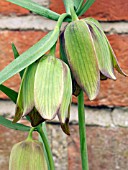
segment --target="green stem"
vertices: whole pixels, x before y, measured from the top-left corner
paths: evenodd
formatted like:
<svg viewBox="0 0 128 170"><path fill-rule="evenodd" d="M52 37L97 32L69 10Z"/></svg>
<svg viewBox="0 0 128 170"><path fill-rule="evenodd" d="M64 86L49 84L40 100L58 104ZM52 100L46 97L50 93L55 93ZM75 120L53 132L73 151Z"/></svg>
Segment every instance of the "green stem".
<svg viewBox="0 0 128 170"><path fill-rule="evenodd" d="M74 6L71 6L70 9L72 20L73 21L79 20L74 9Z"/></svg>
<svg viewBox="0 0 128 170"><path fill-rule="evenodd" d="M54 161L53 160L52 153L50 148L49 143L42 129L42 127L40 124L37 128L37 130L39 133L41 137L45 147L47 154L47 155L49 162L50 170L55 170Z"/></svg>
<svg viewBox="0 0 128 170"><path fill-rule="evenodd" d="M50 49L50 54L49 52L50 55L55 56L56 48L56 42L53 47Z"/></svg>
<svg viewBox="0 0 128 170"><path fill-rule="evenodd" d="M26 140L32 140L32 134L35 129L35 127L32 127L29 132L28 136Z"/></svg>
<svg viewBox="0 0 128 170"><path fill-rule="evenodd" d="M82 166L82 170L86 170L90 169L88 167L88 157L87 148L86 133L85 118L84 103L84 95L82 90L78 97L78 113L79 123L79 127L80 143L81 156Z"/></svg>

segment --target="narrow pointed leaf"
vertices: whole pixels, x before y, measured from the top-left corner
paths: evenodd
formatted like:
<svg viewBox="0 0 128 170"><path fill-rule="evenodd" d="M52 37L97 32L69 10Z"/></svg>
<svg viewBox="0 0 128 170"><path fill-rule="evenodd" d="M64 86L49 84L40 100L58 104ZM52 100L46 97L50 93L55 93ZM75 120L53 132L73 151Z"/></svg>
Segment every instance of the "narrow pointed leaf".
<svg viewBox="0 0 128 170"><path fill-rule="evenodd" d="M20 55L17 50L16 46L12 43L12 48L14 56L15 59L19 57ZM23 69L20 73L19 72L21 79L24 73L24 70Z"/></svg>
<svg viewBox="0 0 128 170"><path fill-rule="evenodd" d="M40 61L38 65L35 77L34 93L35 105L36 108L40 114L44 119L53 119L56 115L60 107L62 100L63 95L64 83L63 66L61 60L58 59L52 56L44 56Z"/></svg>
<svg viewBox="0 0 128 170"><path fill-rule="evenodd" d="M0 90L4 93L5 93L15 104L17 99L18 93L11 89L3 85L0 85Z"/></svg>
<svg viewBox="0 0 128 170"><path fill-rule="evenodd" d="M65 126L68 126L69 117L70 109L69 111L69 106L71 101L72 91L72 82L71 77L70 70L66 64L64 62L63 64L63 68L65 72L64 75L64 88L62 102L60 108L58 112L58 116L61 123L62 124L64 125L65 123ZM67 134L69 134L69 131L67 131ZM68 129L67 127L66 129Z"/></svg>
<svg viewBox="0 0 128 170"><path fill-rule="evenodd" d="M95 1L96 0L87 0L83 6L81 6L83 7L78 10L80 11L77 11L77 15L81 16L82 15L88 10Z"/></svg>
<svg viewBox="0 0 128 170"><path fill-rule="evenodd" d="M52 11L34 2L26 0L6 0L20 6L29 10L35 13L50 19L57 20L58 20L58 19L60 15L55 12Z"/></svg>
<svg viewBox="0 0 128 170"><path fill-rule="evenodd" d="M74 4L77 12L78 11L79 11L82 6L82 5L84 1L85 0L74 0Z"/></svg>
<svg viewBox="0 0 128 170"><path fill-rule="evenodd" d="M8 128L16 130L25 131L30 131L30 127L28 126L22 125L24 124L16 123L11 123L13 122L7 119L2 116L0 116L0 124Z"/></svg>
<svg viewBox="0 0 128 170"><path fill-rule="evenodd" d="M96 54L98 61L99 68L102 74L109 78L113 79L115 80L116 78L114 74L114 68L112 63L111 54L109 49L108 44L106 41L106 39L103 35L99 28L95 26L95 25L91 23L93 22L85 22L88 23L88 26L90 30L92 38L94 43L94 47L96 52Z"/></svg>
<svg viewBox="0 0 128 170"><path fill-rule="evenodd" d="M25 68L34 62L38 59L44 54L54 45L58 38L59 34L59 29L57 29L53 32L51 32L49 33L37 43L25 52L18 57L18 58L13 61L6 67L0 72L0 84L1 84L8 79Z"/></svg>
<svg viewBox="0 0 128 170"><path fill-rule="evenodd" d="M96 55L93 45L92 39L87 25L84 23L85 22L80 20L71 23L66 27L65 34L65 44L67 53L68 61L70 65L72 72L78 84L87 94L90 100L94 99L97 95L99 90L100 76Z"/></svg>

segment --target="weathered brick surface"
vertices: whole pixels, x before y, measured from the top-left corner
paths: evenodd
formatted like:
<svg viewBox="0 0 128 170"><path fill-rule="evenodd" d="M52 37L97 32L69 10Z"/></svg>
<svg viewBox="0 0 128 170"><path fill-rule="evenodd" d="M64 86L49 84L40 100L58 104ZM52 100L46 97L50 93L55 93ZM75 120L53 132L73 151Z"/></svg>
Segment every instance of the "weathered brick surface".
<svg viewBox="0 0 128 170"><path fill-rule="evenodd" d="M128 1L126 0L116 0L116 3L115 0L109 0L109 2L108 2L105 0L96 0L94 4L92 6L86 13L83 17L87 17L87 16L96 18L96 19L104 21L108 21L123 20L128 20ZM51 9L59 13L63 13L64 11L64 7L62 3L62 0L58 0L57 3L58 3L56 6L56 0L51 0L50 9ZM58 7L59 5L59 9Z"/></svg>
<svg viewBox="0 0 128 170"><path fill-rule="evenodd" d="M0 52L1 50L0 61L1 61L0 70L1 70L9 63L13 60L13 56L11 48L11 44L12 42L15 44L19 51L21 53L27 49L35 43L45 35L46 34L40 31L34 32L36 31L19 31L1 31L0 34ZM128 89L127 91L128 78L126 78L122 76L117 73L117 80L115 81L110 80L104 81L101 82L101 89L99 94L96 100L91 102L87 100L86 96L85 98L85 104L90 105L107 105L124 106L128 106ZM128 73L127 69L128 67L128 56L127 58L128 52L128 36L126 35L109 35L108 37L112 46L113 46L115 52L122 68ZM8 86L17 90L19 85L20 80L18 76L15 76L9 80L5 83ZM4 97L6 96L1 93L0 94L0 98L6 98ZM72 101L76 102L76 98L74 96ZM59 52L57 49L57 57Z"/></svg>
<svg viewBox="0 0 128 170"><path fill-rule="evenodd" d="M0 64L0 70L1 70L13 60L13 55L11 47L11 43L14 43L16 46L20 54L26 50L33 45L43 37L46 33L44 33L40 31L34 32L36 31L26 31L28 32L23 31L19 32L21 31L1 31L0 34ZM15 76L11 78L12 79L6 81L5 84L6 85L13 89L18 90L20 81L19 75L15 75ZM6 96L0 92L0 98L6 98Z"/></svg>
<svg viewBox="0 0 128 170"><path fill-rule="evenodd" d="M0 144L1 142L0 149L0 169L3 170L8 170L9 157L11 149L14 144L26 139L27 135L27 133L25 132L16 131L8 129L0 125Z"/></svg>
<svg viewBox="0 0 128 170"><path fill-rule="evenodd" d="M18 6L6 1L7 0L0 0L0 15L24 15L29 14L29 11L23 8Z"/></svg>
<svg viewBox="0 0 128 170"><path fill-rule="evenodd" d="M89 160L89 164L90 170L127 170L128 166L128 140L127 129L123 128L110 128L92 127L87 127L87 138L88 148ZM78 126L71 126L71 135L68 139L68 148L69 166L69 170L81 170L81 166L79 150L79 143Z"/></svg>
<svg viewBox="0 0 128 170"><path fill-rule="evenodd" d="M49 142L51 146L54 157L55 165L56 170L66 170L68 169L67 165L68 167L67 146L67 141L66 138L68 137L64 134L60 128L60 126L56 125L48 125L48 132ZM9 162L9 156L12 148L14 144L15 144L26 139L28 133L26 132L17 131L6 128L0 125L0 162L0 170L8 170ZM35 131L34 134L34 139L38 139L37 133ZM23 123L27 123L26 121L22 122Z"/></svg>

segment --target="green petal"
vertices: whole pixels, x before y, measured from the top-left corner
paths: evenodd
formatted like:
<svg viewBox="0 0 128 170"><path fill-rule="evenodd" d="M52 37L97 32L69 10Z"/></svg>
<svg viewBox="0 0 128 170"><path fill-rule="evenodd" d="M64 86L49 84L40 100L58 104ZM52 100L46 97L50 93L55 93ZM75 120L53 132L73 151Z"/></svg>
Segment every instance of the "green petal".
<svg viewBox="0 0 128 170"><path fill-rule="evenodd" d="M58 116L61 123L61 125L65 125L64 131L66 131L65 133L69 134L69 130L67 131L65 130L70 128L66 127L68 128L65 127L68 126L69 117L70 109L69 111L69 106L71 102L72 90L72 83L70 71L68 67L65 63L63 63L63 67L65 72L64 79L64 88L62 102L58 112Z"/></svg>
<svg viewBox="0 0 128 170"><path fill-rule="evenodd" d="M104 33L102 28L99 22L96 20L92 18L87 18L84 20L91 22L97 26L99 28L103 35L106 40L107 43L109 48L112 62L114 68L121 74L125 76L127 76L127 73L126 75L120 67L117 60L113 50L105 34Z"/></svg>
<svg viewBox="0 0 128 170"><path fill-rule="evenodd" d="M37 63L34 63L31 65L26 69L24 74L22 80L18 96L17 101L15 116L13 122L17 122L22 116L23 115L25 115L29 113L33 109L34 105L34 82L35 74L37 66Z"/></svg>
<svg viewBox="0 0 128 170"><path fill-rule="evenodd" d="M38 65L35 77L34 90L34 92L35 106L38 111L42 117L43 118L47 120L49 120L53 119L56 115L60 107L62 101L64 89L64 71L62 61L58 59L53 56L44 56L40 61Z"/></svg>
<svg viewBox="0 0 128 170"><path fill-rule="evenodd" d="M65 34L65 43L68 60L69 63L73 74L78 84L87 94L90 100L94 99L97 95L99 91L100 77L100 72L99 72L97 60L95 51L93 45L92 38L88 27L85 23L84 21L78 20L80 21L75 21L71 23L66 27Z"/></svg>
<svg viewBox="0 0 128 170"><path fill-rule="evenodd" d="M61 122L61 127L62 129L65 134L70 135L69 123L70 113L70 104L66 113L65 111L66 115L65 113L66 116L66 118L64 122L65 123Z"/></svg>
<svg viewBox="0 0 128 170"><path fill-rule="evenodd" d="M108 44L106 41L106 39L103 34L97 26L91 22L87 21L85 22L87 23L91 33L94 44L94 49L95 47L96 54L98 61L99 68L102 74L109 78L113 79L115 80L116 78L114 74L114 69L111 58L111 55Z"/></svg>
<svg viewBox="0 0 128 170"><path fill-rule="evenodd" d="M107 38L106 39L106 40L108 44L110 50L111 56L113 63L113 67L121 74L125 76L128 76L128 75L124 73L122 69L120 67L118 63L117 59L113 50Z"/></svg>

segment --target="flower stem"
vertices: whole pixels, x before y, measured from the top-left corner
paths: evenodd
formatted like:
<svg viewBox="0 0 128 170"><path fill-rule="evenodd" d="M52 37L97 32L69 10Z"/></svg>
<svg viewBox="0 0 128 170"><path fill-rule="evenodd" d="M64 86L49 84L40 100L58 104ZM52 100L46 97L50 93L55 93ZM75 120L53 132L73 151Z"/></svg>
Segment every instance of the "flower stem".
<svg viewBox="0 0 128 170"><path fill-rule="evenodd" d="M84 95L82 90L78 97L78 113L79 123L79 127L80 143L81 158L82 164L82 170L87 170L89 169L88 164L88 158L87 147L86 136L86 132L85 119L84 104Z"/></svg>
<svg viewBox="0 0 128 170"><path fill-rule="evenodd" d="M35 127L32 127L29 132L27 139L28 140L32 140L32 134L35 129Z"/></svg>
<svg viewBox="0 0 128 170"><path fill-rule="evenodd" d="M50 170L55 170L54 161L53 160L52 153L50 148L49 143L42 129L42 127L40 124L37 128L37 130L39 133L41 137L45 147L47 154L47 155L49 162Z"/></svg>

